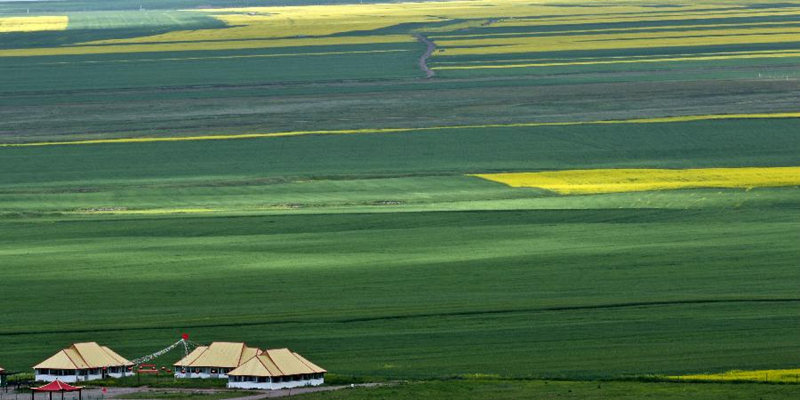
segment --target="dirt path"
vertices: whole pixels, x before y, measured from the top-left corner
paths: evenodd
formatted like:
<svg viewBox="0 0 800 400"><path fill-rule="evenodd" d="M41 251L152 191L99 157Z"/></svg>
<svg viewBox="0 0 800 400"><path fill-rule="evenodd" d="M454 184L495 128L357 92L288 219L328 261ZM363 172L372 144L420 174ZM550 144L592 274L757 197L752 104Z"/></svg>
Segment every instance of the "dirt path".
<svg viewBox="0 0 800 400"><path fill-rule="evenodd" d="M256 400L268 398L272 398L292 396L298 394L329 391L363 387L375 387L383 385L379 383L368 383L366 384L346 385L313 387L303 388L285 389L268 391L265 395L248 397L247 398L231 399L226 400Z"/></svg>
<svg viewBox="0 0 800 400"><path fill-rule="evenodd" d="M436 47L435 43L423 35L418 33L413 34L417 40L422 43L426 45L426 50L424 54L420 56L419 61L419 66L422 71L425 72L427 79L431 78L436 74L433 70L428 67L427 62L428 59L432 54Z"/></svg>
<svg viewBox="0 0 800 400"><path fill-rule="evenodd" d="M121 388L109 387L105 394L98 388L84 389L83 396L83 400L108 400L118 398L127 394L136 393L141 393L150 391L157 392L176 392L207 393L209 394L228 391L225 389L215 389L163 388L149 388L145 387L129 388ZM290 389L270 390L254 390L252 395L240 397L233 397L225 400L256 400L285 397L307 393L330 391L362 387L374 387L382 385L381 383L367 383L365 384L324 386L316 387L303 387ZM77 400L77 394L67 393L64 400ZM3 397L2 400L13 399L15 397Z"/></svg>

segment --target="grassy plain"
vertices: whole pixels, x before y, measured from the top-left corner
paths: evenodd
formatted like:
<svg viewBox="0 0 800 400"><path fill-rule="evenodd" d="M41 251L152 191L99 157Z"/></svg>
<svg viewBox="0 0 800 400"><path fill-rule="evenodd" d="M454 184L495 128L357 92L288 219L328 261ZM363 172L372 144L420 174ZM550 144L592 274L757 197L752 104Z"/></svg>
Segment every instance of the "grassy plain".
<svg viewBox="0 0 800 400"><path fill-rule="evenodd" d="M717 188L564 196L537 188L516 188L466 175L575 169L797 167L799 150L796 7L782 3L713 2L657 8L629 1L592 6L504 1L294 7L303 3L287 1L273 9L251 0L248 9L217 9L230 1L87 1L31 2L31 14L68 15L65 32L0 32L0 143L11 145L84 140L82 145L0 146L0 271L4 310L0 333L0 366L23 371L69 342L96 340L131 358L163 348L187 331L194 341L241 340L262 347L291 347L344 380L431 380L389 387L311 395L307 398L686 398L796 398L797 385L543 381L538 379L613 379L797 368L799 188ZM426 48L411 35L427 35L439 49L428 62L438 74L427 80L417 61ZM23 16L18 3L0 3L3 16ZM222 140L158 141L213 135ZM229 139L236 135L284 133L288 135Z"/></svg>
<svg viewBox="0 0 800 400"><path fill-rule="evenodd" d="M536 210L299 215L291 216L191 216L44 218L37 221L9 220L3 223L4 290L17 306L9 305L6 317L14 326L4 326L5 364L20 367L51 352L53 345L89 337L114 344L123 355L151 352L187 329L197 341L241 339L265 346L287 346L308 354L333 372L363 376L428 378L469 373L485 373L521 377L552 376L592 378L642 373L677 374L692 371L792 367L796 312L795 225L791 202L770 201L737 208L676 209ZM43 295L50 307L33 310L22 305L42 302ZM771 335L768 347L757 339L767 332ZM79 315L70 312L75 306L85 311Z"/></svg>
<svg viewBox="0 0 800 400"><path fill-rule="evenodd" d="M740 385L678 384L622 382L602 382L536 381L530 382L520 381L486 380L462 381L455 380L429 383L415 383L372 389L347 390L334 392L305 395L299 398L311 400L333 399L386 399L399 400L424 398L477 400L490 398L507 400L528 399L545 399L588 400L615 399L626 400L655 398L669 400L681 400L689 398L716 400L747 400L755 398L766 398L778 400L794 398L797 394L797 388L788 386Z"/></svg>
<svg viewBox="0 0 800 400"><path fill-rule="evenodd" d="M751 164L792 165L797 145L793 119L783 120L720 120L662 124L591 127L583 134L574 127L518 128L495 132L490 143L483 131L342 136L310 136L245 140L5 148L2 157L4 195L2 233L5 292L16 302L7 315L15 323L0 334L8 345L7 364L14 366L46 355L53 340L70 341L89 337L115 343L125 355L148 352L186 329L198 338L242 339L267 346L289 346L310 354L333 372L363 376L428 378L466 373L492 373L504 376L606 377L640 373L668 373L745 368L791 367L795 277L797 189L703 190L582 196L573 201L532 189L515 189L460 174L489 169L575 168L602 165L673 166ZM42 293L57 293L59 301L45 308L28 309ZM69 312L75 303L91 313L83 319ZM755 337L767 331L772 335L768 349ZM768 126L774 136L766 143L762 131ZM127 210L162 210L140 216Z"/></svg>
<svg viewBox="0 0 800 400"><path fill-rule="evenodd" d="M462 125L477 121L495 123L577 120L624 119L654 116L730 113L732 103L740 113L797 111L792 92L797 86L797 41L771 34L797 29L792 19L797 10L780 4L751 7L749 3L711 4L655 8L628 2L592 8L508 1L485 3L463 2L297 7L198 10L187 2L177 1L157 5L121 2L110 5L94 2L64 2L61 9L71 19L67 31L2 34L0 73L0 133L6 141L100 137L165 136L276 131ZM416 62L424 47L411 37L412 32L430 36L439 50L428 62L440 78L423 82ZM468 47L475 54L457 55L460 40L516 41L532 48L521 53L495 54L514 45ZM547 43L581 43L581 49L559 45L548 49ZM657 46L655 40L677 41L680 46ZM770 42L748 40L748 35L767 35ZM692 32L701 36L694 44L685 39ZM13 5L1 5L9 15L15 15ZM712 45L714 37L729 42ZM154 118L153 108L166 111ZM637 40L645 47L630 47Z"/></svg>

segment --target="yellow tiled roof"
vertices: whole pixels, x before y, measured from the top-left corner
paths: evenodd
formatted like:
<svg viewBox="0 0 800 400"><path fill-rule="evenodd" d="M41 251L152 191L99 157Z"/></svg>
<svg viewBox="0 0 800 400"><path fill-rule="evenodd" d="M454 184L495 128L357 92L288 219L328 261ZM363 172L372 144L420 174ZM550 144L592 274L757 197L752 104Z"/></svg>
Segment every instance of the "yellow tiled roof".
<svg viewBox="0 0 800 400"><path fill-rule="evenodd" d="M207 346L201 346L197 348L184 358L174 364L175 366L188 367L207 367L236 368L259 353L261 349L248 347L245 343L225 342L214 342Z"/></svg>
<svg viewBox="0 0 800 400"><path fill-rule="evenodd" d="M76 343L58 352L49 358L33 367L36 369L81 369L98 368L114 366L130 366L134 364L107 347L98 345L95 341L86 343Z"/></svg>
<svg viewBox="0 0 800 400"><path fill-rule="evenodd" d="M320 373L328 372L298 354L285 349L270 349L251 359L239 367L228 373L228 375L235 376L248 376L271 377Z"/></svg>

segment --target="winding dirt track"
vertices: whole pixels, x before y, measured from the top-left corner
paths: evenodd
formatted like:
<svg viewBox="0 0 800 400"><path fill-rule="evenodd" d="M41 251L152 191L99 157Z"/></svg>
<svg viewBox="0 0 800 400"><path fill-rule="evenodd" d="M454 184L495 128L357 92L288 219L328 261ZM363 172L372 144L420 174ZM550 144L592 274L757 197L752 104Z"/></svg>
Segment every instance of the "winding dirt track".
<svg viewBox="0 0 800 400"><path fill-rule="evenodd" d="M419 61L419 66L422 71L426 74L427 79L431 78L436 75L434 71L428 67L427 62L428 59L432 54L436 47L435 43L423 35L415 32L414 36L418 41L425 44L427 48L424 54L420 56Z"/></svg>

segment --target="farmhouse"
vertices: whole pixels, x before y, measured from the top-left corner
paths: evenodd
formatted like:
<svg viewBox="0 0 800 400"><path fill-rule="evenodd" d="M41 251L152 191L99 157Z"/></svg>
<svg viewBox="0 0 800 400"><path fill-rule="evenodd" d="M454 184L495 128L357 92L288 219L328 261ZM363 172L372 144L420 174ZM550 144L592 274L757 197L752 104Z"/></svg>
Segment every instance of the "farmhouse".
<svg viewBox="0 0 800 400"><path fill-rule="evenodd" d="M284 348L267 350L246 362L239 367L228 373L228 388L257 389L278 389L320 385L324 383L324 375L327 371L312 363L298 354Z"/></svg>
<svg viewBox="0 0 800 400"><path fill-rule="evenodd" d="M261 350L258 348L248 347L245 343L235 342L214 342L207 346L199 346L185 357L175 364L175 378L228 378L227 373L243 364L243 363L259 354Z"/></svg>
<svg viewBox="0 0 800 400"><path fill-rule="evenodd" d="M133 375L129 368L133 366L131 362L105 346L101 346L94 342L76 343L58 352L44 361L34 366L35 380L52 382L58 379L64 382L73 382L94 380L109 377L119 378Z"/></svg>

